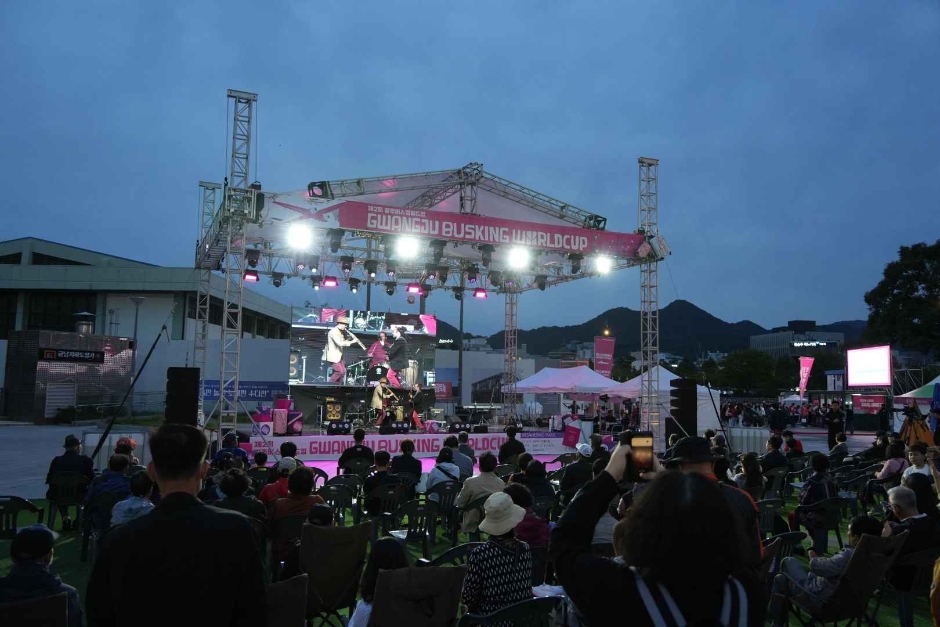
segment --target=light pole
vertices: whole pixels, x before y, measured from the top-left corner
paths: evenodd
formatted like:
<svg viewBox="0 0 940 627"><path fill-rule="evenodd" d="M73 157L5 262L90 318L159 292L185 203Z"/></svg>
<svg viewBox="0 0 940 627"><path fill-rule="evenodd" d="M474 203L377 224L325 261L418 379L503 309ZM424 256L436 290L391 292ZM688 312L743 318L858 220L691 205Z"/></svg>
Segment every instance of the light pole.
<svg viewBox="0 0 940 627"><path fill-rule="evenodd" d="M132 354L132 386L136 386L136 368L137 356L139 309L141 304L147 300L144 296L133 296L129 298L135 307L134 327L133 334L134 347ZM130 411L132 417L134 409L135 390L132 388L130 399Z"/></svg>

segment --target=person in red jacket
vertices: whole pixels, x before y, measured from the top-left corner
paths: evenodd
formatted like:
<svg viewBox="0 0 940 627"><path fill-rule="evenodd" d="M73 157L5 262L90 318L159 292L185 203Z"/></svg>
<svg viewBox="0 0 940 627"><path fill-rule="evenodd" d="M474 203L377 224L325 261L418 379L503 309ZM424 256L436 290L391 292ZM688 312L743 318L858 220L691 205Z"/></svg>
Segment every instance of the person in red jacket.
<svg viewBox="0 0 940 627"><path fill-rule="evenodd" d="M511 483L502 491L510 496L514 504L525 509L525 516L515 529L515 539L525 542L531 547L548 547L550 532L548 521L538 518L533 511L533 500L531 492L523 483Z"/></svg>

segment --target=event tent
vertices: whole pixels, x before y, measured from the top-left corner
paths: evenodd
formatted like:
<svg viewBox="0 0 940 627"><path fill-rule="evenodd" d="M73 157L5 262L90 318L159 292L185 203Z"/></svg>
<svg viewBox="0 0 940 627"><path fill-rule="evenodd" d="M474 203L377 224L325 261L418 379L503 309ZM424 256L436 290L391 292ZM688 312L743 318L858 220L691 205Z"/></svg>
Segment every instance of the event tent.
<svg viewBox="0 0 940 627"><path fill-rule="evenodd" d="M579 366L574 368L544 368L533 375L517 382L516 387L517 393L589 393L600 394L607 388L618 383L602 375L585 366Z"/></svg>
<svg viewBox="0 0 940 627"><path fill-rule="evenodd" d="M897 399L901 398L906 399L914 398L917 399L932 399L934 392L934 384L940 384L940 375L937 378L918 388L907 393L894 397Z"/></svg>

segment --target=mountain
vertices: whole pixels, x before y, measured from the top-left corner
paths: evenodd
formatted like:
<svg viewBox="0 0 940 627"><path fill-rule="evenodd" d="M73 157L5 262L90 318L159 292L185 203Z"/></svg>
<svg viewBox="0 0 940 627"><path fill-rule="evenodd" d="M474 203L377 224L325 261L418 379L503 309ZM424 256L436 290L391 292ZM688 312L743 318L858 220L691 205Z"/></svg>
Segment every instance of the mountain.
<svg viewBox="0 0 940 627"><path fill-rule="evenodd" d="M444 339L449 341L442 344L454 344L458 343L460 336L459 329L439 318L437 319L437 336L438 340ZM464 339L470 339L478 336L464 331Z"/></svg>
<svg viewBox="0 0 940 627"><path fill-rule="evenodd" d="M818 325L817 330L821 331L836 332L840 332L844 334L846 345L850 347L861 345L862 336L867 326L867 322L862 320L853 320L851 321L842 321L824 325Z"/></svg>

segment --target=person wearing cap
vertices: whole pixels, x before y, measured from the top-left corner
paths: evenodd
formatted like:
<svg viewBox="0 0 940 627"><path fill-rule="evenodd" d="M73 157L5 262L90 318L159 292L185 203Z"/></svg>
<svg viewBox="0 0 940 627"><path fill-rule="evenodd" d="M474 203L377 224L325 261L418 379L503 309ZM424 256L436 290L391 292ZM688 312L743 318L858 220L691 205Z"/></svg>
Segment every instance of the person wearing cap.
<svg viewBox="0 0 940 627"><path fill-rule="evenodd" d="M267 506L280 498L286 498L289 493L289 477L298 467L296 460L291 457L284 457L274 465L274 471L278 477L275 482L267 485L263 488L259 496L259 500Z"/></svg>
<svg viewBox="0 0 940 627"><path fill-rule="evenodd" d="M103 537L100 554L94 563L87 587L85 608L89 627L116 627L132 620L135 624L164 627L168 625L206 625L255 626L267 623L267 596L262 559L254 531L247 517L239 513L208 506L196 498L209 467L206 458L208 443L202 430L184 424L164 424L149 439L151 459L147 469L160 488L163 498L151 513L114 528Z"/></svg>
<svg viewBox="0 0 940 627"><path fill-rule="evenodd" d="M529 546L515 538L514 530L525 517L525 509L513 503L511 496L503 492L498 492L489 496L484 505L485 517L479 525L480 531L489 534L489 539L484 545L475 549L469 554L462 592L462 602L471 614L488 614L532 597L532 554Z"/></svg>
<svg viewBox="0 0 940 627"><path fill-rule="evenodd" d="M374 463L374 453L372 449L364 443L366 434L363 429L359 428L353 432L354 443L353 446L346 448L341 455L337 462L337 474L344 472L344 474L352 474L354 470L350 469L344 470L345 463L354 459L365 459L370 465Z"/></svg>
<svg viewBox="0 0 940 627"><path fill-rule="evenodd" d="M50 485L45 498L54 501L56 497L55 488L50 482L53 475L59 473L71 472L83 474L89 483L94 480L95 476L93 461L88 457L81 454L81 442L75 435L66 436L64 444L65 452L52 460L46 479L46 484ZM68 515L68 506L58 505L58 514L63 518L62 529L66 531L71 530L73 521Z"/></svg>
<svg viewBox="0 0 940 627"><path fill-rule="evenodd" d="M0 578L0 604L15 603L44 598L66 593L68 601L68 627L83 627L83 611L77 590L73 587L62 583L61 578L49 570L54 558L54 544L59 535L42 524L34 524L20 529L10 544L10 556L13 563L8 575Z"/></svg>
<svg viewBox="0 0 940 627"><path fill-rule="evenodd" d="M498 460L500 464L509 463L511 458L516 457L525 452L525 445L515 438L519 429L514 425L509 425L505 430L507 440L501 444L498 455Z"/></svg>
<svg viewBox="0 0 940 627"><path fill-rule="evenodd" d="M388 388L388 379L385 377L381 377L372 394L370 408L376 418L376 425L381 426L385 421L388 415L386 407L390 400L398 398L391 389Z"/></svg>
<svg viewBox="0 0 940 627"><path fill-rule="evenodd" d="M579 443L576 448L578 455L577 461L565 467L560 486L561 498L563 503L570 502L582 485L593 479L593 456L594 452L590 444L586 443Z"/></svg>
<svg viewBox="0 0 940 627"><path fill-rule="evenodd" d="M329 379L330 383L343 383L346 372L344 360L344 348L360 342L352 334L347 332L348 324L348 318L344 313L336 318L336 326L329 331L327 338L327 343L323 355L323 360L330 363L333 371Z"/></svg>

